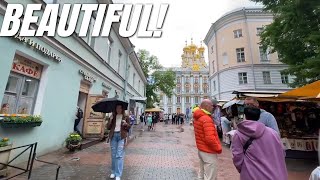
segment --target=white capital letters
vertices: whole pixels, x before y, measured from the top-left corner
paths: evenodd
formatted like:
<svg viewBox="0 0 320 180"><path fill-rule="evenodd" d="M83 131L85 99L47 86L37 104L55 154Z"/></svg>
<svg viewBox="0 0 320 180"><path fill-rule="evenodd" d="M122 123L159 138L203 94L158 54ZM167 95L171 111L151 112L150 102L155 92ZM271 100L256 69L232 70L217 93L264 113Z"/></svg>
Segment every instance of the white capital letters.
<svg viewBox="0 0 320 180"><path fill-rule="evenodd" d="M20 26L20 22L19 18L22 16L23 12L23 6L20 4L8 4L7 7L4 18L0 34L0 36L14 36L19 30ZM11 30L10 28L10 25L11 21L13 23L12 26ZM15 9L15 14L13 14L13 13Z"/></svg>
<svg viewBox="0 0 320 180"><path fill-rule="evenodd" d="M20 36L34 36L35 34L35 30L33 30L29 29L31 23L37 23L38 19L38 17L37 16L33 16L33 12L37 10L41 10L41 4L28 4L27 6L23 20L22 26L21 27Z"/></svg>

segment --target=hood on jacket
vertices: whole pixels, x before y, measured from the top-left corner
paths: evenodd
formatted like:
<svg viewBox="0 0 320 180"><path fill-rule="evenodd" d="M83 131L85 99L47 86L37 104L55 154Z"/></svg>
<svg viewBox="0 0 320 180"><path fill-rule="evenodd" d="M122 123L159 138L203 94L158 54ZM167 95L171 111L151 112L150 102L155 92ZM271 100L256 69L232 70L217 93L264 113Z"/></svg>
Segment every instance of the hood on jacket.
<svg viewBox="0 0 320 180"><path fill-rule="evenodd" d="M199 108L200 109L198 109L194 112L193 117L196 121L197 120L201 117L204 116L210 116L212 115L208 114L203 110Z"/></svg>
<svg viewBox="0 0 320 180"><path fill-rule="evenodd" d="M256 138L258 138L262 136L266 128L266 126L262 123L255 121L248 120L244 120L237 125L239 131L245 135L249 137Z"/></svg>

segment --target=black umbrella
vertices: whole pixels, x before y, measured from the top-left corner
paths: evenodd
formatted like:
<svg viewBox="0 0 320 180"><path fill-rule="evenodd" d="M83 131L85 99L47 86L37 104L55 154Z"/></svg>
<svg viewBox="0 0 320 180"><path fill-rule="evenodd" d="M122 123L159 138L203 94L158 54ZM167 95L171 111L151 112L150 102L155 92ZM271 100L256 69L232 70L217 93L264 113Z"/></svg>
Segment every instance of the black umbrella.
<svg viewBox="0 0 320 180"><path fill-rule="evenodd" d="M120 100L116 97L112 97L114 98L106 98L100 101L99 101L92 106L92 108L95 112L110 113L115 111L117 105L123 105L121 106L125 109L123 110L127 110L128 106L128 103L124 101Z"/></svg>

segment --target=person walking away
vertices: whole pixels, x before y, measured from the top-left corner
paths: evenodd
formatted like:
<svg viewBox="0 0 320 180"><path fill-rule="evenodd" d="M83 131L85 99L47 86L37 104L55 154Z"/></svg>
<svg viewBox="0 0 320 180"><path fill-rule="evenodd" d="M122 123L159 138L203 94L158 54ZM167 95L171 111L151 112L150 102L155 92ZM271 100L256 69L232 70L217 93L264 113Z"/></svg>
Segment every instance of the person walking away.
<svg viewBox="0 0 320 180"><path fill-rule="evenodd" d="M193 114L194 122L194 130L197 148L198 148L198 154L200 161L199 179L210 180L215 180L217 177L217 168L218 162L217 154L221 154L222 148L213 119L211 113L213 110L213 106L212 101L208 99L204 99L200 105L200 108L194 111L194 116Z"/></svg>
<svg viewBox="0 0 320 180"><path fill-rule="evenodd" d="M145 113L142 113L139 118L140 118L140 128L143 132L144 130L145 116Z"/></svg>
<svg viewBox="0 0 320 180"><path fill-rule="evenodd" d="M130 123L129 138L131 138L133 130L133 127L135 123L135 116L132 112L131 110L130 112L130 117L129 115Z"/></svg>
<svg viewBox="0 0 320 180"><path fill-rule="evenodd" d="M108 130L110 130L109 136L111 140L111 156L112 160L111 173L110 178L116 178L116 180L120 180L123 171L125 150L124 148L125 142L126 137L127 139L129 128L130 130L130 124L129 117L125 114L125 110L123 106L121 105L117 105L115 111L111 116L109 121L107 125Z"/></svg>
<svg viewBox="0 0 320 180"><path fill-rule="evenodd" d="M174 124L174 112L171 116L172 120L171 118L172 124Z"/></svg>
<svg viewBox="0 0 320 180"><path fill-rule="evenodd" d="M150 131L152 127L152 116L150 112L147 116L146 120L147 119L148 132L149 131Z"/></svg>
<svg viewBox="0 0 320 180"><path fill-rule="evenodd" d="M227 134L230 130L231 132L231 121L228 120L226 111L224 110L222 110L221 113L221 124L223 136L223 141L224 143L229 145L230 144L230 140Z"/></svg>
<svg viewBox="0 0 320 180"><path fill-rule="evenodd" d="M260 122L264 124L268 127L274 129L279 135L280 137L280 133L277 122L274 116L270 113L264 110L259 108L259 104L259 103L256 98L252 97L247 97L244 102L245 107L246 106L250 106L255 107L260 109L261 112L259 122Z"/></svg>
<svg viewBox="0 0 320 180"><path fill-rule="evenodd" d="M238 129L235 133L232 142L231 148L233 156L233 162L236 168L240 174L240 180L287 180L288 176L285 161L285 152L283 148L282 142L277 132L258 121L260 117L261 112L259 108L255 107L244 107L245 120L244 120L238 124Z"/></svg>
<svg viewBox="0 0 320 180"><path fill-rule="evenodd" d="M80 122L83 117L83 113L84 114L81 108L77 106L77 110L76 117L74 124L74 131L78 133L80 136L81 134L77 126L78 126Z"/></svg>

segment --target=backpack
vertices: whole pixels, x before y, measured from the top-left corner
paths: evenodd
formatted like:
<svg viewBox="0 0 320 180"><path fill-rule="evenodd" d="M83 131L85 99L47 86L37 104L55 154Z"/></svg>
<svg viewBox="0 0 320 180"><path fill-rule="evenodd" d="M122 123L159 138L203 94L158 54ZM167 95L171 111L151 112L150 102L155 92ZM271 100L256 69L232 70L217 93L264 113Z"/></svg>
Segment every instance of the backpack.
<svg viewBox="0 0 320 180"><path fill-rule="evenodd" d="M78 107L77 115L76 115L78 119L82 119L83 117L83 111L79 108Z"/></svg>

